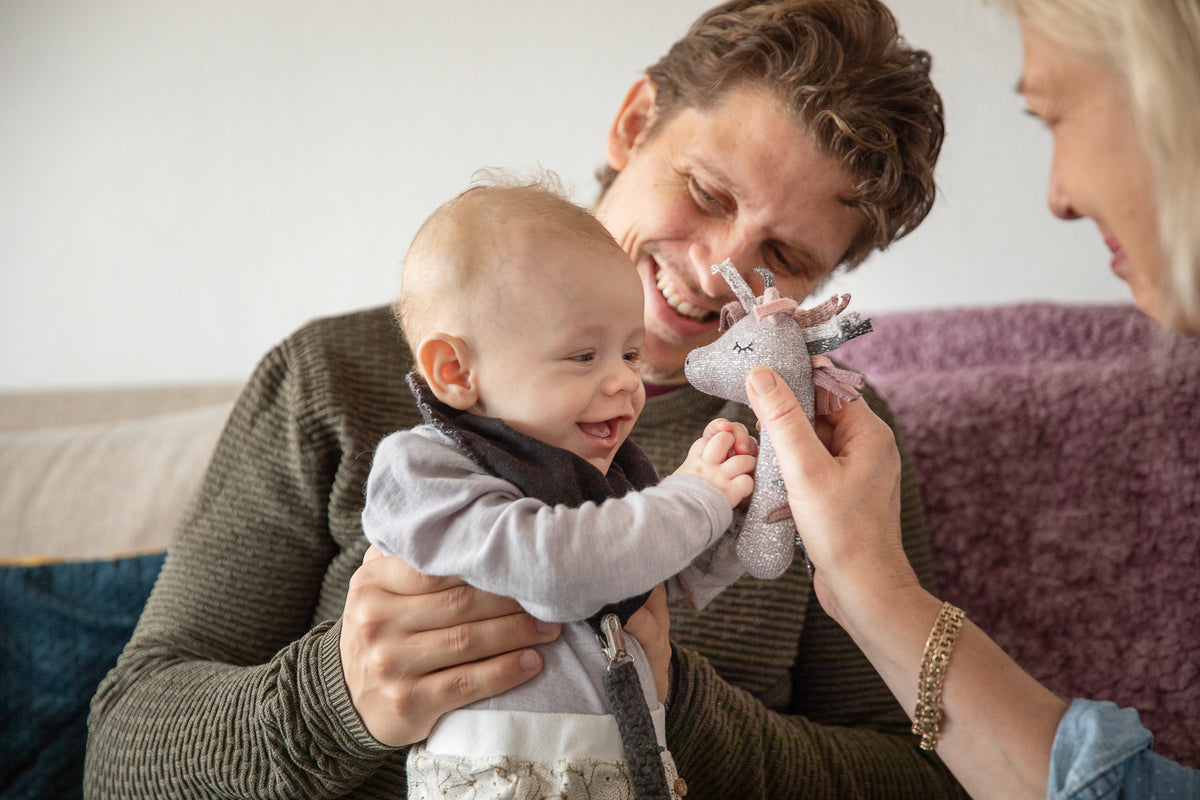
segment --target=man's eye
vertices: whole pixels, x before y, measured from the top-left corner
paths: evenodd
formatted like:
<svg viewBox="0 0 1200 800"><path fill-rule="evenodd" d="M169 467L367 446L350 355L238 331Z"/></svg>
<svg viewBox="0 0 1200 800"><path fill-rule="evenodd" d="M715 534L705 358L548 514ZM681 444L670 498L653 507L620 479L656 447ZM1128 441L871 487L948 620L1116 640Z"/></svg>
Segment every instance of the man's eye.
<svg viewBox="0 0 1200 800"><path fill-rule="evenodd" d="M811 279L815 276L825 275L825 271L806 256L787 249L778 245L768 244L765 249L766 260L771 264L772 271L779 275L791 278L798 278Z"/></svg>
<svg viewBox="0 0 1200 800"><path fill-rule="evenodd" d="M715 214L723 213L727 210L723 203L719 200L693 177L689 176L688 181L691 192L697 203L706 213Z"/></svg>
<svg viewBox="0 0 1200 800"><path fill-rule="evenodd" d="M790 275L796 274L785 252L778 246L771 245L767 248L771 258L775 263L779 270Z"/></svg>

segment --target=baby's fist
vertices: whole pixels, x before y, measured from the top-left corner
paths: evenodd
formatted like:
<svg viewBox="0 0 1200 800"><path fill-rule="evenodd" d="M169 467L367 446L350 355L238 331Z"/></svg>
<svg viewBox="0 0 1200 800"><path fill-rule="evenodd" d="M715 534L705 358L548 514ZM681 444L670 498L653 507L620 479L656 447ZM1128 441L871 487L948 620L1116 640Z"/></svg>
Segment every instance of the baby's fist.
<svg viewBox="0 0 1200 800"><path fill-rule="evenodd" d="M710 435L707 429L705 435L694 442L683 464L676 470L676 474L689 474L706 480L722 492L732 508L748 497L753 489L753 475L757 457L746 452L737 452L745 447L744 443L738 441L733 430L718 430Z"/></svg>

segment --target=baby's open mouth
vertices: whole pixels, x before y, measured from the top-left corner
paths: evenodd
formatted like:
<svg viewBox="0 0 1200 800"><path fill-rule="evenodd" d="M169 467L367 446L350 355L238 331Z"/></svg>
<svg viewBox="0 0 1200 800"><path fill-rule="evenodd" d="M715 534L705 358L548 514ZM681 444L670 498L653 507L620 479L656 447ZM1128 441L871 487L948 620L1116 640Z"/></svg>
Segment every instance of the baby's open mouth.
<svg viewBox="0 0 1200 800"><path fill-rule="evenodd" d="M605 439L611 435L615 426L616 420L609 420L605 421L584 423L579 423L579 427L584 433L598 438Z"/></svg>
<svg viewBox="0 0 1200 800"><path fill-rule="evenodd" d="M664 270L656 265L655 275L657 287L668 305L679 315L698 322L706 322L715 317L715 313L695 306L685 299L681 297Z"/></svg>

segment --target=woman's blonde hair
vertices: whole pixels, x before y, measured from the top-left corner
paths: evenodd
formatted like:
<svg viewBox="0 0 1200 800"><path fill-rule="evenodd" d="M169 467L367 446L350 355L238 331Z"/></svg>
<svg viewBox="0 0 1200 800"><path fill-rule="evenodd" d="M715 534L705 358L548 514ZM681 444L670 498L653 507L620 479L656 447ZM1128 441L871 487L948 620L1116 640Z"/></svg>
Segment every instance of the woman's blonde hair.
<svg viewBox="0 0 1200 800"><path fill-rule="evenodd" d="M1080 55L1107 60L1129 82L1137 123L1153 167L1160 237L1165 261L1160 283L1166 325L1200 333L1200 0L1002 0L1013 7L1025 28Z"/></svg>

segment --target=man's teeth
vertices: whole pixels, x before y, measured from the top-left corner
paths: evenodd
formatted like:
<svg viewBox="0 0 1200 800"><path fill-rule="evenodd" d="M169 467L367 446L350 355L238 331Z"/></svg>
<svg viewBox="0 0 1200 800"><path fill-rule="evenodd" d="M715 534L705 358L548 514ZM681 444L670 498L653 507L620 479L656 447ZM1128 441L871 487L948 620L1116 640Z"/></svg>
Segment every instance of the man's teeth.
<svg viewBox="0 0 1200 800"><path fill-rule="evenodd" d="M698 321L703 321L710 315L706 309L696 307L686 300L679 296L663 270L659 269L656 274L657 282L657 287L669 306L682 316Z"/></svg>

